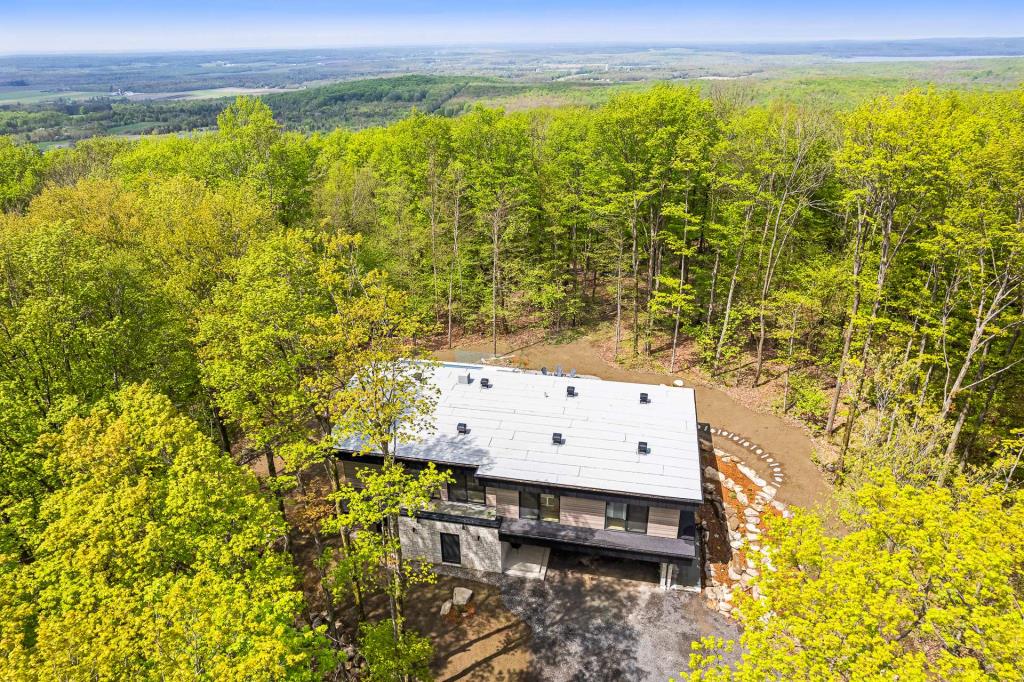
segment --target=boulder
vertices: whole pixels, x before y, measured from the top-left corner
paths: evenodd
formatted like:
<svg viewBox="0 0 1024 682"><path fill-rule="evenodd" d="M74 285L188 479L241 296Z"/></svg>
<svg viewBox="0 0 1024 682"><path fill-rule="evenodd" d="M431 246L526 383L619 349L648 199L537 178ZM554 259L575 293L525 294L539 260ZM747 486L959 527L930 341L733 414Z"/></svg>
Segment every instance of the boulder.
<svg viewBox="0 0 1024 682"><path fill-rule="evenodd" d="M767 484L764 480L760 478L754 470L745 464L740 463L737 466L742 473L759 487L763 487Z"/></svg>
<svg viewBox="0 0 1024 682"><path fill-rule="evenodd" d="M735 491L735 495L737 500L741 505L745 506L750 503L747 496L738 486Z"/></svg>
<svg viewBox="0 0 1024 682"><path fill-rule="evenodd" d="M728 575L731 580L735 581L740 580L743 574L737 570L730 564L728 567Z"/></svg>
<svg viewBox="0 0 1024 682"><path fill-rule="evenodd" d="M776 487L770 485L762 484L762 491L768 498L773 499L778 491Z"/></svg>
<svg viewBox="0 0 1024 682"><path fill-rule="evenodd" d="M705 476L709 479L717 481L722 481L724 478L723 474L711 466L707 466L704 470Z"/></svg>
<svg viewBox="0 0 1024 682"><path fill-rule="evenodd" d="M463 587L455 587L453 591L453 597L452 601L455 606L464 606L469 602L472 597L473 593L471 589Z"/></svg>
<svg viewBox="0 0 1024 682"><path fill-rule="evenodd" d="M452 600L446 600L442 605L440 611L440 616L443 617L447 616L451 611L453 604Z"/></svg>
<svg viewBox="0 0 1024 682"><path fill-rule="evenodd" d="M739 518L735 515L727 517L728 527L730 531L736 531L739 527Z"/></svg>
<svg viewBox="0 0 1024 682"><path fill-rule="evenodd" d="M756 509L750 507L744 508L744 515L749 518L757 519L760 515Z"/></svg>

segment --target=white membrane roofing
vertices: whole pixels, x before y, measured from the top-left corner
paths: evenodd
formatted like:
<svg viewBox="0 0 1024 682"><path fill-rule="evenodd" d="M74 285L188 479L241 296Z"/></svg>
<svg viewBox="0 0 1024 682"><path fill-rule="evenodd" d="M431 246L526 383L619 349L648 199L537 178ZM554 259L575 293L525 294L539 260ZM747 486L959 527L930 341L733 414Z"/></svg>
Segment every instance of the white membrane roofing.
<svg viewBox="0 0 1024 682"><path fill-rule="evenodd" d="M552 376L486 366L449 363L437 366L430 379L440 392L432 433L423 433L417 442L397 444L397 457L477 467L478 476L512 481L685 501L702 501L702 492L694 390L687 388ZM358 441L350 440L338 444L342 450L359 450ZM470 432L461 436L456 430L459 422L465 423ZM564 445L554 445L551 435L561 432ZM638 453L638 442L646 441L648 453ZM578 396L568 398L566 388L574 385ZM640 403L640 392L648 393L650 404ZM483 388L480 379L489 378L492 388ZM470 383L461 383L458 376L470 374Z"/></svg>

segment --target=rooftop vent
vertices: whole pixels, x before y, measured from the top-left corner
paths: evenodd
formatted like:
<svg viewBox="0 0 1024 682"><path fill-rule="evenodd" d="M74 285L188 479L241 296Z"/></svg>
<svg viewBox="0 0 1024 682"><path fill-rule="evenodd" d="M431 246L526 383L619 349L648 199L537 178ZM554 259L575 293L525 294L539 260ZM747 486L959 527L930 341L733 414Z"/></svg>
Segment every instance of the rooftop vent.
<svg viewBox="0 0 1024 682"><path fill-rule="evenodd" d="M562 435L562 434L558 432L554 432L552 435L552 444L561 445L565 444L565 440Z"/></svg>
<svg viewBox="0 0 1024 682"><path fill-rule="evenodd" d="M639 441L637 450L639 454L643 455L644 454L649 454L650 450L646 441Z"/></svg>
<svg viewBox="0 0 1024 682"><path fill-rule="evenodd" d="M492 385L489 379L487 378L481 378L480 383L481 387L484 388L490 388Z"/></svg>
<svg viewBox="0 0 1024 682"><path fill-rule="evenodd" d="M471 384L472 380L471 374L467 372L466 374L458 374L458 384Z"/></svg>
<svg viewBox="0 0 1024 682"><path fill-rule="evenodd" d="M640 395L640 403L643 404L648 404L651 402L649 396L649 394L645 392L641 392Z"/></svg>
<svg viewBox="0 0 1024 682"><path fill-rule="evenodd" d="M567 397L577 397L577 394L578 395L574 386L571 385L566 387L566 393Z"/></svg>
<svg viewBox="0 0 1024 682"><path fill-rule="evenodd" d="M466 423L461 422L457 424L457 432L462 435L468 434L469 430Z"/></svg>

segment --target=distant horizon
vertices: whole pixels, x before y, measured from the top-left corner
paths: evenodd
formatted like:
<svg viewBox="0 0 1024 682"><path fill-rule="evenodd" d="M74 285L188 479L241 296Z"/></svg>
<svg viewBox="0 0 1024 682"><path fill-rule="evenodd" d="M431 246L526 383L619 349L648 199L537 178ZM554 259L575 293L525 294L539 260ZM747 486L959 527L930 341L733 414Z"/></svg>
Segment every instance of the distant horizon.
<svg viewBox="0 0 1024 682"><path fill-rule="evenodd" d="M817 42L869 42L1019 38L1024 35L1024 4L1013 0L977 0L968 7L956 0L863 0L855 5L835 0L721 0L713 6L682 0L638 0L628 3L605 0L498 0L482 5L471 0L450 0L440 3L423 0L381 0L371 3L338 0L296 0L287 4L270 0L178 0L174 3L120 0L40 0L32 2L0 0L0 50L4 55L121 54L263 50L474 47L589 45L687 46L701 44L783 44Z"/></svg>
<svg viewBox="0 0 1024 682"><path fill-rule="evenodd" d="M326 44L298 46L238 47L220 47L216 46L154 49L139 48L60 51L45 50L12 52L0 50L0 57L63 56L90 56L245 53L272 52L290 52L405 49L409 50L449 48L479 49L496 48L566 48L581 47L626 48L692 48L713 51L718 47L823 46L849 44L891 44L969 41L996 41L1009 40L1022 41L1021 54L982 53L965 55L949 55L976 58L1024 57L1024 33L1019 35L951 36L935 36L911 38L888 37L872 38L830 38L762 40L646 41L608 40L571 41L439 42L409 43Z"/></svg>

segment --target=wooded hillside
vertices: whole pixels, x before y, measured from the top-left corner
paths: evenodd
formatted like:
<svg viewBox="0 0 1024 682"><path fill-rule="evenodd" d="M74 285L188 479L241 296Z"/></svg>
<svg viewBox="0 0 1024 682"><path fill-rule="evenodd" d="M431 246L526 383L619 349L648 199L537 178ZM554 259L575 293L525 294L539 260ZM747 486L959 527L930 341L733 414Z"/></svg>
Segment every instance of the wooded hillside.
<svg viewBox="0 0 1024 682"><path fill-rule="evenodd" d="M1019 488L1024 382L1024 91L981 95L919 91L874 100L842 115L783 103L746 108L704 98L694 89L658 86L599 105L512 113L477 107L454 119L418 112L390 126L312 134L285 132L260 100L241 98L219 115L217 133L129 141L98 138L44 154L0 137L0 543L0 677L15 679L157 677L198 660L213 679L321 676L334 668L335 625L311 629L288 565L280 496L296 494L308 531L326 555L318 588L326 606L361 597L360 566L400 567L383 579L395 628L365 630L364 644L410 652L405 675L422 664L422 642L400 628L405 571L387 530L397 510L372 518L340 484L318 498L300 472L324 465L331 439L354 432L386 445L397 421L422 419L429 405L411 377L389 375L386 364L475 332L496 338L527 329L608 328L619 361L680 369L684 348L718 382L784 385L779 410L796 416L835 444L835 480L851 488L886 474L884 490L981 485L1000 497L986 512L998 519ZM1016 650L956 646L911 629L924 655L946 646L962 669L999 679ZM386 470L379 486L427 503L432 485ZM382 528L379 546L338 548L327 540L355 527ZM989 577L1020 596L1020 543L1006 550L1010 574ZM266 493L239 463L266 460L273 478ZM157 646L161 617L178 627ZM1021 634L1001 621L1004 645ZM984 532L964 546L984 551ZM205 613L207 603L226 603L225 612ZM355 375L377 383L353 389Z"/></svg>

